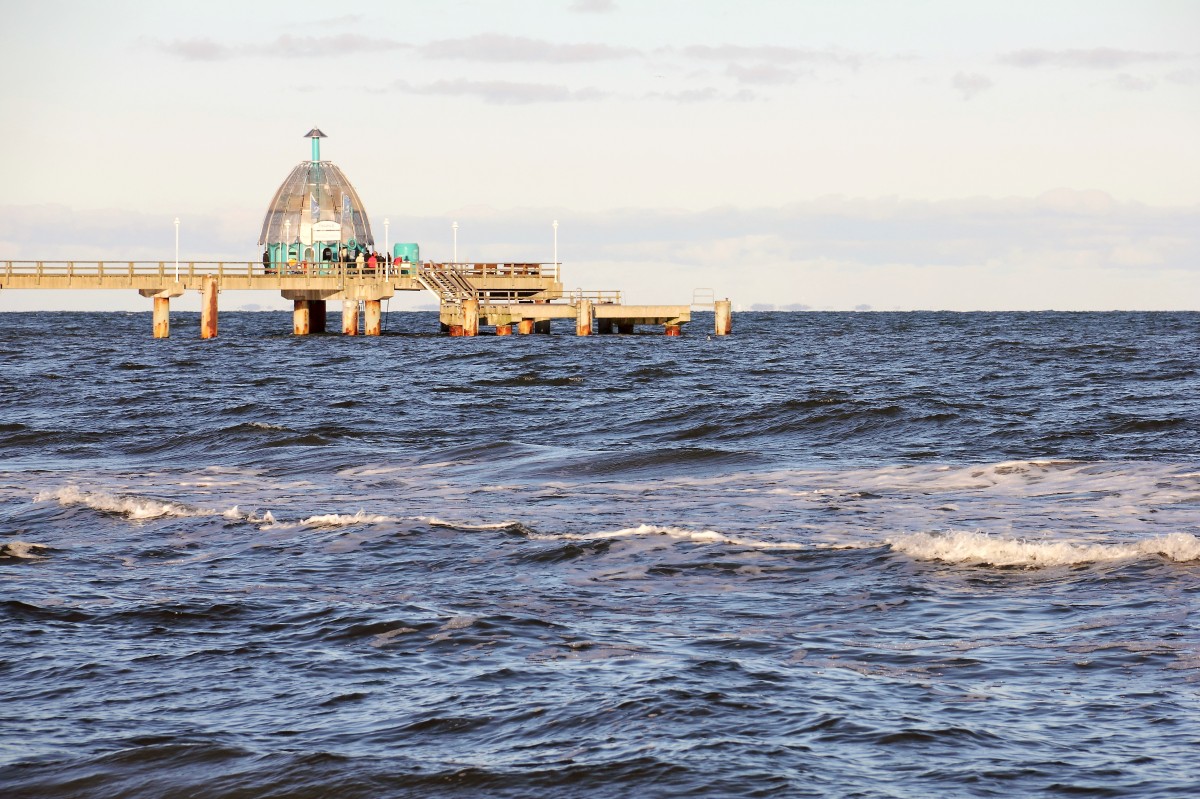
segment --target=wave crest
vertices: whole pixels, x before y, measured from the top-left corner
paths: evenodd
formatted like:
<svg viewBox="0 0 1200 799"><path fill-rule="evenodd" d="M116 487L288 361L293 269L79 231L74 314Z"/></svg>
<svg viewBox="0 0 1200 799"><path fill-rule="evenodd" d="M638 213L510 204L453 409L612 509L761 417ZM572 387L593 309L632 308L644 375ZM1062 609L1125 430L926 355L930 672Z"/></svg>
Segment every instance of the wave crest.
<svg viewBox="0 0 1200 799"><path fill-rule="evenodd" d="M892 549L918 559L1006 567L1017 566L1036 568L1159 556L1175 562L1200 561L1200 537L1185 533L1175 533L1126 544L1114 544L1038 541L998 538L984 533L959 531L948 533L933 533L921 532L889 538L885 541Z"/></svg>

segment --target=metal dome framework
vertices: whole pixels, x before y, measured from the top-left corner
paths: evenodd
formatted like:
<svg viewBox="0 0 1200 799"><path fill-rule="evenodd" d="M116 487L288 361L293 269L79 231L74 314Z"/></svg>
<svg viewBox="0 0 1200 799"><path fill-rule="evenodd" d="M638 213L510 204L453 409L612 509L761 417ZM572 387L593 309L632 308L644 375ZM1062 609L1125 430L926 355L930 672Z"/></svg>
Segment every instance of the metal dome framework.
<svg viewBox="0 0 1200 799"><path fill-rule="evenodd" d="M374 241L368 217L360 197L343 172L331 162L319 160L318 138L325 136L315 129L309 135L314 141L314 158L297 165L279 187L269 205L263 223L258 243L264 245L286 242L290 245L335 244L346 246L352 242L360 248L373 247Z"/></svg>

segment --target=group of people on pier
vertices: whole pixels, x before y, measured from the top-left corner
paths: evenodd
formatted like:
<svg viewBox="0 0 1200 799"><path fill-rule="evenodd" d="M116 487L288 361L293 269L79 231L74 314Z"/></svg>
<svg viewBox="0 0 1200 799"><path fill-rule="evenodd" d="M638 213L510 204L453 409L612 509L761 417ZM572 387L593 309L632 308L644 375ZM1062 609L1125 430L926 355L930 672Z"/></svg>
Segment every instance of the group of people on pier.
<svg viewBox="0 0 1200 799"><path fill-rule="evenodd" d="M358 247L343 246L337 255L332 248L327 246L322 251L320 260L312 264L307 260L297 260L289 251L285 265L272 260L269 247L263 251L262 261L265 272L272 273L278 271L282 268L302 274L309 274L314 268L317 273L327 272L332 264L340 262L348 273L368 274L377 272L382 269L391 269L393 265L400 269L407 269L410 261L407 255L393 260L391 253L383 253Z"/></svg>

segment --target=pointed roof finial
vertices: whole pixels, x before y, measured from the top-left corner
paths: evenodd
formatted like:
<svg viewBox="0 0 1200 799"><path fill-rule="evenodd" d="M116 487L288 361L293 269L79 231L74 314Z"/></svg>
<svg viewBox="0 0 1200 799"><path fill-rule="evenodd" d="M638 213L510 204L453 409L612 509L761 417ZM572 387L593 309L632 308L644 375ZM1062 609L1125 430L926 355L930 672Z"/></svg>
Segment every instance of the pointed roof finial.
<svg viewBox="0 0 1200 799"><path fill-rule="evenodd" d="M327 137L320 129L315 127L305 136L311 139L312 143L312 155L311 159L314 163L320 161L320 150L319 139Z"/></svg>

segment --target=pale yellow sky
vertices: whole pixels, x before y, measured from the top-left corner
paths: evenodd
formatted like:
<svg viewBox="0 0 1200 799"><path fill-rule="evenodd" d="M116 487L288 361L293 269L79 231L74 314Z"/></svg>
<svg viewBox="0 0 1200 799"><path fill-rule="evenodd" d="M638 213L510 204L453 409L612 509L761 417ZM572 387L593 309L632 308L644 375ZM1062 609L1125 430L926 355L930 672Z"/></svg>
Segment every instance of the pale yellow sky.
<svg viewBox="0 0 1200 799"><path fill-rule="evenodd" d="M185 258L255 259L262 212L279 182L309 151L302 134L315 124L329 134L322 151L355 182L382 244L383 218L391 219L391 240L417 240L428 257L448 257L453 220L465 258L550 258L550 220L556 217L569 284L624 289L635 298L677 302L702 285L743 302L837 308L1200 308L1200 45L1200 5L1192 2L599 2L461 2L327 3L11 3L0 38L9 169L0 223L0 259L172 258L177 214ZM141 298L33 296L0 291L0 310L77 305L142 309Z"/></svg>

